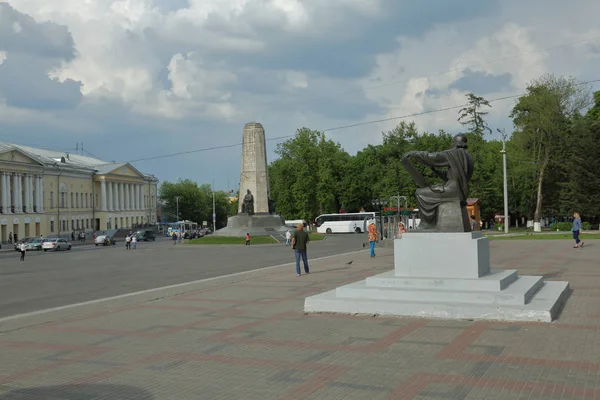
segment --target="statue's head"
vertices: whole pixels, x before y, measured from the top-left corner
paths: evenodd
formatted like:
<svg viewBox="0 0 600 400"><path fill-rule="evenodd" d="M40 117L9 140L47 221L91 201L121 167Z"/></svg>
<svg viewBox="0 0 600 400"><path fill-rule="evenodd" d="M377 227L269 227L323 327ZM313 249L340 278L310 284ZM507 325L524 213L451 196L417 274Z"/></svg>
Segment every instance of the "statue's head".
<svg viewBox="0 0 600 400"><path fill-rule="evenodd" d="M467 141L467 137L466 135L461 133L462 134L458 134L454 137L453 146L455 148L461 148L466 149L468 148Z"/></svg>
<svg viewBox="0 0 600 400"><path fill-rule="evenodd" d="M247 194L250 194L251 193L249 188L248 190L247 188Z"/></svg>

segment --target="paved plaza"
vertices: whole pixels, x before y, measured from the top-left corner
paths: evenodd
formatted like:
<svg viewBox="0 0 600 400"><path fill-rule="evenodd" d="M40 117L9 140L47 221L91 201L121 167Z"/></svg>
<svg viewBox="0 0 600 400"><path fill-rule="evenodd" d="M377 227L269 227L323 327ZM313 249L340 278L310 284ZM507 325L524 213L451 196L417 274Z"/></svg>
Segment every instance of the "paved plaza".
<svg viewBox="0 0 600 400"><path fill-rule="evenodd" d="M254 271L190 284L184 292L169 296L169 290L133 301L116 300L77 307L67 320L64 310L0 323L0 398L9 400L66 399L192 400L205 399L580 399L600 398L600 272L598 268L600 244L590 240L583 249L573 249L570 241L491 241L493 267L519 270L520 275L543 275L550 280L569 280L573 291L559 319L552 323L521 323L336 315L307 315L303 313L304 298L393 268L392 249L378 249L378 257L371 260L365 250L312 262L312 274L296 278L293 265Z"/></svg>

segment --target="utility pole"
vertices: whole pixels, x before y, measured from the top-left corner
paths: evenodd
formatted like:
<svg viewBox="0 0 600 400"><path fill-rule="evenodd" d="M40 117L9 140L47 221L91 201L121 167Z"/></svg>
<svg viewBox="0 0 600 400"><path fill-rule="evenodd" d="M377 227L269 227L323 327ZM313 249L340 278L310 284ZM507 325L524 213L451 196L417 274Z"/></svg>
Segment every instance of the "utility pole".
<svg viewBox="0 0 600 400"><path fill-rule="evenodd" d="M502 142L503 146L501 152L503 156L503 186L504 208L504 229L505 233L509 233L509 226L508 203L507 177L506 149L506 135L504 127L503 129L497 129L502 136Z"/></svg>
<svg viewBox="0 0 600 400"><path fill-rule="evenodd" d="M176 204L176 217L177 221L175 222L179 223L180 218L179 217L179 201L181 197L182 196L175 196Z"/></svg>
<svg viewBox="0 0 600 400"><path fill-rule="evenodd" d="M213 211L212 215L213 225L213 233L216 232L216 214L215 201L214 182L214 170L213 173L213 178L211 187L213 204Z"/></svg>

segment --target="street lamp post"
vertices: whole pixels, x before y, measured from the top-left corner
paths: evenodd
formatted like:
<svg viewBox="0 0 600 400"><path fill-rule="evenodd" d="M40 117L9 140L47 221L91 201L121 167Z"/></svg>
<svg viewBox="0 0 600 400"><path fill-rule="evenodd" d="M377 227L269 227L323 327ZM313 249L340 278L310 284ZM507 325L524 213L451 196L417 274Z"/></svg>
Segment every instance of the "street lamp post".
<svg viewBox="0 0 600 400"><path fill-rule="evenodd" d="M507 180L507 174L506 151L506 136L505 129L497 129L500 134L501 132L503 146L501 152L503 156L503 186L504 208L504 229L505 233L509 233L508 199Z"/></svg>
<svg viewBox="0 0 600 400"><path fill-rule="evenodd" d="M383 203L380 199L376 199L372 201L372 205L376 207L379 211L380 221L380 228L381 240L383 240L383 227L382 208Z"/></svg>

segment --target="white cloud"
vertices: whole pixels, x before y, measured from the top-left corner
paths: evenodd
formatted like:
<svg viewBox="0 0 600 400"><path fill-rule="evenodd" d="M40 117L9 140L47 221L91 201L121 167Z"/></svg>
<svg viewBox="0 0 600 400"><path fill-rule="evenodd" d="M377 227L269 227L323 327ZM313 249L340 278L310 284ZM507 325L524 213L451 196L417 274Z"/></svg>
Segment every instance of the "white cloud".
<svg viewBox="0 0 600 400"><path fill-rule="evenodd" d="M63 88L70 99L62 109L29 109L25 106L0 105L0 114L35 138L40 126L56 129L55 135L71 142L74 133L104 136L98 148L110 153L110 158L151 155L150 144L156 143L155 152L167 152L165 141L181 150L237 142L244 122L257 119L266 126L268 136L284 136L303 126L319 129L422 112L462 104L473 73L506 81L490 90L472 86L468 89L489 99L520 93L529 81L546 72L598 79L600 40L545 52L539 50L600 35L596 20L600 7L596 0L579 0L567 5L561 0L497 1L444 0L449 10L445 16L410 0L85 0L7 0L22 17L0 21L0 68L7 67L15 52L46 57L35 72L64 84L42 86L39 98L47 102ZM380 131L393 128L399 120L332 132L331 136L351 151L381 140ZM413 117L421 130L459 130L456 110ZM507 116L513 101L494 102L489 117L491 126L510 126ZM115 156L124 131L131 129L142 131L145 139ZM182 168L158 167L153 171L170 179L181 173ZM79 105L73 103L73 89L82 91ZM215 159L217 170L232 159ZM35 40L26 42L28 32L36 32ZM9 97L0 86L0 98ZM23 81L29 79L23 65Z"/></svg>

